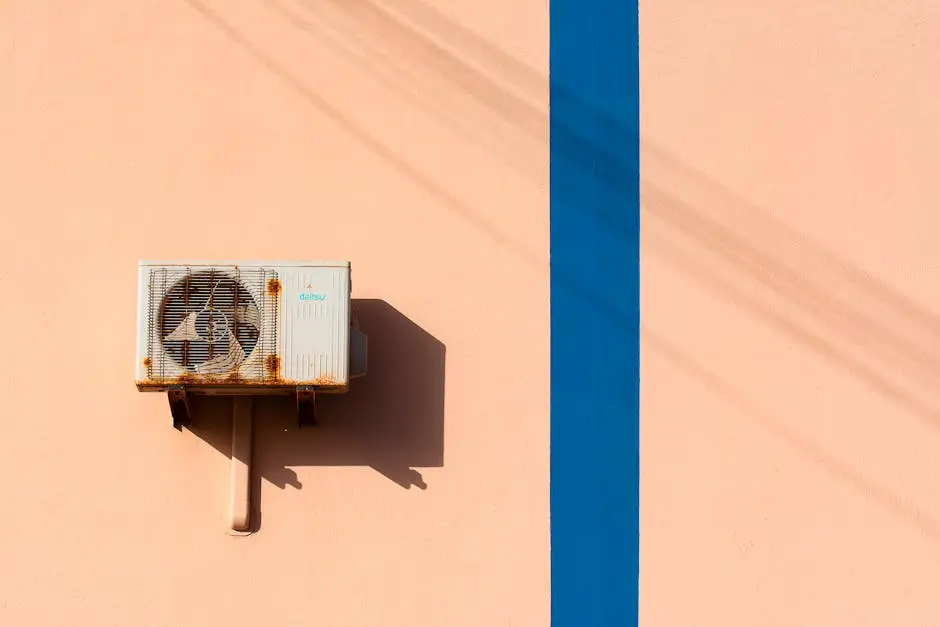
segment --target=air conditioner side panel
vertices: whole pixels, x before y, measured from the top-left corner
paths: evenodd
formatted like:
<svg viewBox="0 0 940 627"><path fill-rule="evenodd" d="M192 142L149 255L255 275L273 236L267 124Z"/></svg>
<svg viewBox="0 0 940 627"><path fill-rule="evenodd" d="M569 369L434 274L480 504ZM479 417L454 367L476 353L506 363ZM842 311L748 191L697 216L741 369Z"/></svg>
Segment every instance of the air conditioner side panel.
<svg viewBox="0 0 940 627"><path fill-rule="evenodd" d="M283 379L302 385L325 387L342 387L348 385L349 370L350 284L350 271L348 267L290 267L281 269L281 285L279 343L281 347L281 375Z"/></svg>

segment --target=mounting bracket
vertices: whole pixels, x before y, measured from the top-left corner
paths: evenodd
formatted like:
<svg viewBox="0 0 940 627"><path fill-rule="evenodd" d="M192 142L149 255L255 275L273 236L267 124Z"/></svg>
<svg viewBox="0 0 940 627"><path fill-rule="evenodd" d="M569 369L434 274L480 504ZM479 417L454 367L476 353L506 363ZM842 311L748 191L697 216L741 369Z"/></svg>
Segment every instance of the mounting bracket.
<svg viewBox="0 0 940 627"><path fill-rule="evenodd" d="M182 427L187 426L191 424L191 414L188 395L185 389L182 385L172 385L168 391L168 397L173 423L173 427L178 430L182 430Z"/></svg>
<svg viewBox="0 0 940 627"><path fill-rule="evenodd" d="M307 386L299 386L296 388L297 410L297 419L299 427L314 427L317 423L316 398L316 394L313 387Z"/></svg>

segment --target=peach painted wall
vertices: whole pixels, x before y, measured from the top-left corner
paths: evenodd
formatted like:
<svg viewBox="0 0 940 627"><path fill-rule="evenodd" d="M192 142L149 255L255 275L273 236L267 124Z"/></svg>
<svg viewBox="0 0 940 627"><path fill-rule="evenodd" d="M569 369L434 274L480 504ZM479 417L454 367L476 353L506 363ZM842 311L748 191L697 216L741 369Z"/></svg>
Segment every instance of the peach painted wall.
<svg viewBox="0 0 940 627"><path fill-rule="evenodd" d="M87 1L15 1L0 3L0 268L3 417L0 454L0 625L331 625L342 627L547 625L549 619L547 6L530 0L413 0ZM345 397L323 401L320 430L297 432L286 404L271 400L255 406L256 534L237 538L224 533L229 471L226 407L200 402L192 431L172 430L165 395L137 393L133 378L136 263L139 258L350 259L353 265L354 294L372 343L371 372Z"/></svg>
<svg viewBox="0 0 940 627"><path fill-rule="evenodd" d="M940 398L937 385L940 356L940 187L935 154L940 141L937 104L940 100L940 4L934 1L751 2L666 0L640 3L642 227L641 624L648 626L907 626L940 624L937 581L940 576Z"/></svg>

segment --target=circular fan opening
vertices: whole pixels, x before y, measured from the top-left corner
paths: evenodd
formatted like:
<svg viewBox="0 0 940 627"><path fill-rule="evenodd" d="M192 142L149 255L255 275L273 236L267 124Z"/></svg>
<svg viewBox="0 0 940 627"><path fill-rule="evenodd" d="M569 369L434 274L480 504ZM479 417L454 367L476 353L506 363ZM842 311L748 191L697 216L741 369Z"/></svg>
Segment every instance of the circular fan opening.
<svg viewBox="0 0 940 627"><path fill-rule="evenodd" d="M235 278L212 271L201 271L189 275L172 285L165 295L160 311L159 324L160 336L166 353L174 363L190 372L201 374L220 374L234 370L251 355L258 343L260 334L260 315L257 303L249 291Z"/></svg>

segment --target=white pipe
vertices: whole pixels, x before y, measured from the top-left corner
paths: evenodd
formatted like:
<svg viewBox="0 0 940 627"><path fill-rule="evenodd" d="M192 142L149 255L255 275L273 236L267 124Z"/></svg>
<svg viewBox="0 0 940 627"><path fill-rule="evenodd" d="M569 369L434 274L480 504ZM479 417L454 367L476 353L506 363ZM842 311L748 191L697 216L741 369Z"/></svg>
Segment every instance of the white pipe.
<svg viewBox="0 0 940 627"><path fill-rule="evenodd" d="M245 532L249 531L251 502L250 495L250 466L252 450L252 397L247 395L233 397L233 420L231 466L230 502L229 523L231 530L237 532Z"/></svg>

